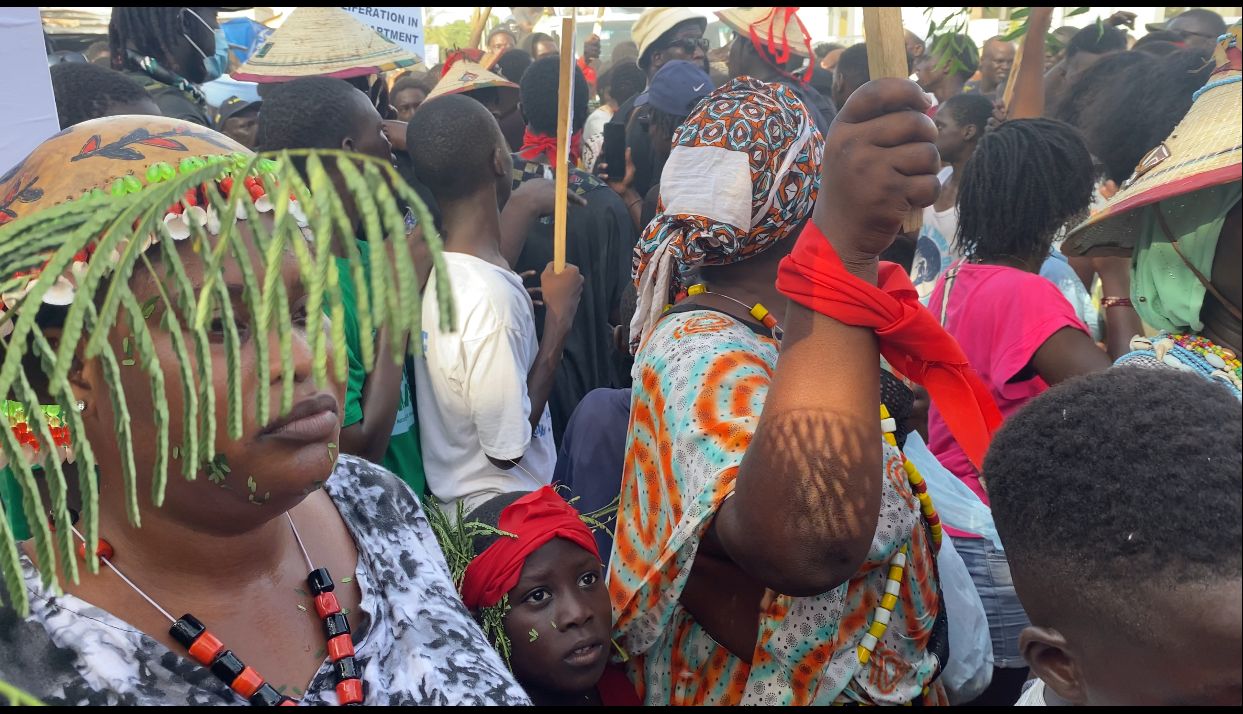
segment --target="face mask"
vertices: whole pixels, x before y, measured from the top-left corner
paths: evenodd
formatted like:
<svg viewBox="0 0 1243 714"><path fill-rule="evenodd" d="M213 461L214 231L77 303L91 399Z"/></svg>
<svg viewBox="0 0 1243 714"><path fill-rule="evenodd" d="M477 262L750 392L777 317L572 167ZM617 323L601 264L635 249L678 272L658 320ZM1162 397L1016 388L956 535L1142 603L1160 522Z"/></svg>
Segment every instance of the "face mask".
<svg viewBox="0 0 1243 714"><path fill-rule="evenodd" d="M190 36L183 33L184 37L202 57L207 81L212 81L224 75L229 65L229 59L228 55L229 45L227 38L223 30L219 28L213 28L209 25L196 13L189 10L184 10L197 21L212 31L215 39L215 52L214 56L208 56Z"/></svg>

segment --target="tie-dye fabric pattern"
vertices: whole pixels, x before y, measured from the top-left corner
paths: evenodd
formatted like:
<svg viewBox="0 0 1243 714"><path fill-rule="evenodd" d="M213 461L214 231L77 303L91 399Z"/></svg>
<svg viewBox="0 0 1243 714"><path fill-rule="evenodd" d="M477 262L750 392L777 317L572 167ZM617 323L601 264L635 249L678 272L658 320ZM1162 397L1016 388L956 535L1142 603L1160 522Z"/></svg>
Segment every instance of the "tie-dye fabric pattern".
<svg viewBox="0 0 1243 714"><path fill-rule="evenodd" d="M778 596L762 615L752 665L747 665L710 638L679 602L701 540L721 504L732 493L737 471L757 426L778 355L778 345L718 312L694 311L670 315L657 326L636 359L634 395L624 478L609 583L616 619L615 633L631 656L629 672L648 705L799 705L841 702L904 703L914 700L934 677L939 665L928 646L940 608L933 554L897 450L885 445L882 505L879 522L866 562L851 581L821 595L801 598ZM883 594L890 557L906 543L912 552L890 625L867 666L859 665L856 649ZM931 686L926 701L940 700L940 685Z"/></svg>

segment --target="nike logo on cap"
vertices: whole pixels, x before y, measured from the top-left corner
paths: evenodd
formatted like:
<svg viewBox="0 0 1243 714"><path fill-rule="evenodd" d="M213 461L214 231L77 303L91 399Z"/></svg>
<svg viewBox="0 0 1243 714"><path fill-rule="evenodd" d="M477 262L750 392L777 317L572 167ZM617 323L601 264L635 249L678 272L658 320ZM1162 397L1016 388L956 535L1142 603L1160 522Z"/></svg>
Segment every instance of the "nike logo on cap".
<svg viewBox="0 0 1243 714"><path fill-rule="evenodd" d="M695 87L694 87L692 91L700 91L705 85L705 83L701 83L701 84Z"/></svg>

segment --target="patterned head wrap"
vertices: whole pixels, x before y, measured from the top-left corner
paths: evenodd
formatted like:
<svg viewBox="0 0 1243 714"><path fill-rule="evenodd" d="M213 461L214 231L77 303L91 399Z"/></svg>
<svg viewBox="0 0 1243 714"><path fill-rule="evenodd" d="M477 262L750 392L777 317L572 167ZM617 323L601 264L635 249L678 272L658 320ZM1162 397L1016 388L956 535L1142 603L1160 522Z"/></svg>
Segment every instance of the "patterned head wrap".
<svg viewBox="0 0 1243 714"><path fill-rule="evenodd" d="M635 250L633 274L638 290L637 309L631 323L632 349L636 349L660 318L668 302L679 289L687 272L695 266L731 264L753 256L793 233L810 214L817 196L824 141L804 105L790 89L742 76L726 84L701 101L674 136L673 148L661 177L662 210L646 228Z"/></svg>

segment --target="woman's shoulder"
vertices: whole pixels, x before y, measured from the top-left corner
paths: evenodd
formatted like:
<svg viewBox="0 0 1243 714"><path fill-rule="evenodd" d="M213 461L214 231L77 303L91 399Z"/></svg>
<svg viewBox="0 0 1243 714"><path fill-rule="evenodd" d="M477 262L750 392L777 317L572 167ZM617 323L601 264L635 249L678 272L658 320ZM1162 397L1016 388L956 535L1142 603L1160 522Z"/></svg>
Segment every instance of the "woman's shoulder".
<svg viewBox="0 0 1243 714"><path fill-rule="evenodd" d="M333 471L323 486L359 545L376 538L387 540L387 534L402 529L417 528L420 523L426 526L426 517L416 496L402 480L384 467L349 454L340 454Z"/></svg>
<svg viewBox="0 0 1243 714"><path fill-rule="evenodd" d="M768 350L776 350L777 344L774 340L761 336L747 326L723 312L705 309L690 309L668 315L658 323L636 357L636 361L647 359L665 360L671 355L685 354L712 357L724 356L736 352L758 353Z"/></svg>

